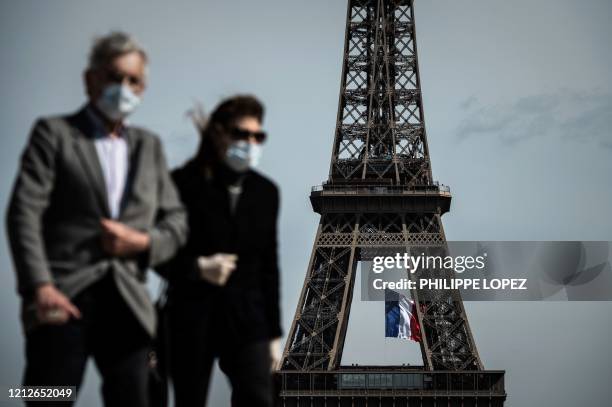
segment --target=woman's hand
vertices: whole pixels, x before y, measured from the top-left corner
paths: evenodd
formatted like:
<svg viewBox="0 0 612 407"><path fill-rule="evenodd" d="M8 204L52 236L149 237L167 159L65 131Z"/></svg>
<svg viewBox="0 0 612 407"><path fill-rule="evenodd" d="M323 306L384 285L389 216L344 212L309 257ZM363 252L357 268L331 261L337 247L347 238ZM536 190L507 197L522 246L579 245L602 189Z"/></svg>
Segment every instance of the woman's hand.
<svg viewBox="0 0 612 407"><path fill-rule="evenodd" d="M219 286L224 286L236 267L236 262L239 257L235 254L217 253L211 256L200 256L197 260L197 266L200 278L207 281L212 284Z"/></svg>
<svg viewBox="0 0 612 407"><path fill-rule="evenodd" d="M280 336L279 338L275 338L271 340L269 345L271 361L271 370L274 371L280 369L281 359L282 358L281 351Z"/></svg>

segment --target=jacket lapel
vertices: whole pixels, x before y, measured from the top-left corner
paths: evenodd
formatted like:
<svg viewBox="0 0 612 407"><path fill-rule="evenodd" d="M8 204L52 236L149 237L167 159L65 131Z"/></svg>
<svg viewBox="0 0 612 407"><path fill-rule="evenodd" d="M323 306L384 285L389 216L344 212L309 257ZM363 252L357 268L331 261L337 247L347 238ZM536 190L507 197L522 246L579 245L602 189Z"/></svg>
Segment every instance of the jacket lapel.
<svg viewBox="0 0 612 407"><path fill-rule="evenodd" d="M251 186L252 178L248 172L243 179L242 186L242 190L240 195L236 204L235 213L236 217L241 216L255 203L255 197L252 196L251 192L252 184Z"/></svg>
<svg viewBox="0 0 612 407"><path fill-rule="evenodd" d="M133 191L139 178L138 175L140 171L141 155L141 150L142 146L138 139L135 128L130 127L126 127L125 131L125 135L127 143L128 153L128 171L127 178L121 201L119 219L127 207Z"/></svg>
<svg viewBox="0 0 612 407"><path fill-rule="evenodd" d="M73 126L75 151L76 151L84 170L91 182L92 187L99 201L101 209L105 217L110 217L110 212L104 177L94 142L92 125L87 117L87 112L82 108L73 118Z"/></svg>

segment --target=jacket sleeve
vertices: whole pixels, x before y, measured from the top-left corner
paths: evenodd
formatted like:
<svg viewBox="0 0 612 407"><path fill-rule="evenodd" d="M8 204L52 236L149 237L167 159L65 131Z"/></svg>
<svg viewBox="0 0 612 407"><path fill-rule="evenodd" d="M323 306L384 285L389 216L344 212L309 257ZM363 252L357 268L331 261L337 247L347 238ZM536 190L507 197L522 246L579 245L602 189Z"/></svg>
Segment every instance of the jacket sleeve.
<svg viewBox="0 0 612 407"><path fill-rule="evenodd" d="M179 249L186 242L188 230L187 225L186 212L179 198L174 184L171 178L161 144L158 138L156 138L155 149L156 161L158 165L158 207L155 225L149 231L151 241L149 251L146 260L146 267L154 267L172 258Z"/></svg>
<svg viewBox="0 0 612 407"><path fill-rule="evenodd" d="M53 133L47 121L43 119L36 122L33 128L28 142L22 155L19 168L6 215L6 225L10 248L16 273L18 292L22 295L32 291L36 286L43 283L52 282L52 277L45 252L42 223L43 214L49 205L51 195L54 185L56 171L55 167L58 144L57 137Z"/></svg>
<svg viewBox="0 0 612 407"><path fill-rule="evenodd" d="M280 199L278 189L275 185L272 199L273 221L274 223L270 231L270 235L269 245L264 253L263 276L262 286L265 298L265 311L268 323L268 335L270 339L277 338L282 335L280 308L280 275L278 261L278 232L277 228L279 209L279 203Z"/></svg>

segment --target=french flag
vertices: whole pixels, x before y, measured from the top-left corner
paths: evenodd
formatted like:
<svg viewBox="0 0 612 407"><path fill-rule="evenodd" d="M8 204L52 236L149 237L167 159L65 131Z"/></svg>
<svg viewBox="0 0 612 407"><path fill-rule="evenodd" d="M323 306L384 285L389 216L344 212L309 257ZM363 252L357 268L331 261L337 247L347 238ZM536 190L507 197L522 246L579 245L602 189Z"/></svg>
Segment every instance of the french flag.
<svg viewBox="0 0 612 407"><path fill-rule="evenodd" d="M392 290L386 289L385 292L385 337L389 337L405 339L409 339L417 342L421 342L421 332L416 313L416 305L414 301L408 299L403 295Z"/></svg>

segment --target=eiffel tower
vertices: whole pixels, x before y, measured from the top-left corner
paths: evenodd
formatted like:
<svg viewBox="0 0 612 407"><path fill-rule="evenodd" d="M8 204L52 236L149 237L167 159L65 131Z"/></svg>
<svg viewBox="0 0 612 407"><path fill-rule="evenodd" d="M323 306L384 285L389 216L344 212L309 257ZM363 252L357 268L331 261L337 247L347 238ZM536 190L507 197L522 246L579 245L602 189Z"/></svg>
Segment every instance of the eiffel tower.
<svg viewBox="0 0 612 407"><path fill-rule="evenodd" d="M348 0L342 76L336 127L328 180L312 190L310 198L314 211L321 215L305 280L277 376L279 389L277 404L284 407L321 406L502 406L506 397L503 371L485 371L477 351L460 295L456 290L411 290L422 334L421 347L423 366L340 366L350 312L357 262L370 260L376 255L399 252L446 251L446 241L440 217L450 209L451 194L449 189L433 181L423 113L414 19L413 0Z"/></svg>

